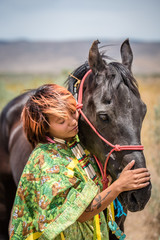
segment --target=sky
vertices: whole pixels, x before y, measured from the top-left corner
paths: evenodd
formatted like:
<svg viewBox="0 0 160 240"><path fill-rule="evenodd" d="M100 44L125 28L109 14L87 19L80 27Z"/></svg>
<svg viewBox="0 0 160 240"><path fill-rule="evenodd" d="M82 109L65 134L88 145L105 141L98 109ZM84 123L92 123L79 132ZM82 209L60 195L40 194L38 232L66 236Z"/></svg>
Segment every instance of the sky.
<svg viewBox="0 0 160 240"><path fill-rule="evenodd" d="M160 0L82 0L4 0L0 0L0 40L15 40L19 39L28 40L59 41L81 40L98 39L121 39L128 38L136 40L149 41L160 41Z"/></svg>

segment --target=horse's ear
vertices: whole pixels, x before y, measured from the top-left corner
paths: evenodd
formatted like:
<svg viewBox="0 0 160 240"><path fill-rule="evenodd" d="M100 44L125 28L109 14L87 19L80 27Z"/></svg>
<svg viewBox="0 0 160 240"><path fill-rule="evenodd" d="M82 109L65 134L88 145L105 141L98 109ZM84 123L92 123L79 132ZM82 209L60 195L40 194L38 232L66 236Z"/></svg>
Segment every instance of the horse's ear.
<svg viewBox="0 0 160 240"><path fill-rule="evenodd" d="M131 72L132 63L133 59L133 55L132 50L130 46L129 39L127 39L122 43L121 47L121 51L120 49L121 53L121 56L123 65L125 65Z"/></svg>
<svg viewBox="0 0 160 240"><path fill-rule="evenodd" d="M89 51L89 65L92 70L92 71L94 74L98 71L102 71L105 67L105 65L101 56L98 49L98 44L100 43L99 40L95 40L97 41L94 41Z"/></svg>

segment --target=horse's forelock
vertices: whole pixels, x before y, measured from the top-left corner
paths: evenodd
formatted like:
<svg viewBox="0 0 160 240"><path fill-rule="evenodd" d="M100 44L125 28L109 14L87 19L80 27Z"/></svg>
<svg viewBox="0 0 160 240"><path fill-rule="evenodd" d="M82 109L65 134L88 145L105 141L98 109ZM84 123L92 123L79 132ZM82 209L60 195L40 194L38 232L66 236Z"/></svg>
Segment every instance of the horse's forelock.
<svg viewBox="0 0 160 240"><path fill-rule="evenodd" d="M117 62L112 62L108 65L112 65L110 66L113 67L116 71L118 75L119 73L119 78L138 98L140 98L140 94L138 89L138 85L136 80L133 76L131 72L122 64ZM114 79L113 80L114 82Z"/></svg>

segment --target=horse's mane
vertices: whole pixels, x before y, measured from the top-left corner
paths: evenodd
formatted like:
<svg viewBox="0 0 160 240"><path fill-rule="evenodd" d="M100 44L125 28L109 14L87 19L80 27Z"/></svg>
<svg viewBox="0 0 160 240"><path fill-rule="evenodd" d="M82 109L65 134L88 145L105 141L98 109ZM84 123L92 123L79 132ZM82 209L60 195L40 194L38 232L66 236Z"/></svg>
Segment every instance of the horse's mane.
<svg viewBox="0 0 160 240"><path fill-rule="evenodd" d="M116 70L118 74L120 74L122 80L127 87L138 97L140 97L139 91L138 89L138 85L136 80L133 76L131 72L122 64L118 62L110 62L109 65L110 65ZM68 77L65 83L67 84L68 88L68 89L72 94L74 90L74 88L73 90L75 84L77 80L77 79L82 80L82 79L85 74L90 68L88 61L86 61L86 62L73 71ZM111 58L103 54L102 53L102 58L105 59L111 60ZM111 82L110 83L113 87L113 82Z"/></svg>

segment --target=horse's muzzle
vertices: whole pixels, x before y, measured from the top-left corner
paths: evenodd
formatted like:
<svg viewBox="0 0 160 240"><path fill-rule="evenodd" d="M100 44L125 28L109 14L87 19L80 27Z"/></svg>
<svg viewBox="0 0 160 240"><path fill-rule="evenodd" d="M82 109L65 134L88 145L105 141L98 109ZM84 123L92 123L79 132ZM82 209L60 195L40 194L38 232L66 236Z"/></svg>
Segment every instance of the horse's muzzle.
<svg viewBox="0 0 160 240"><path fill-rule="evenodd" d="M151 190L152 186L151 183L146 187L138 190L132 191L124 192L119 195L121 201L122 199L123 204L129 211L134 212L143 210L145 206L149 200L151 195Z"/></svg>

